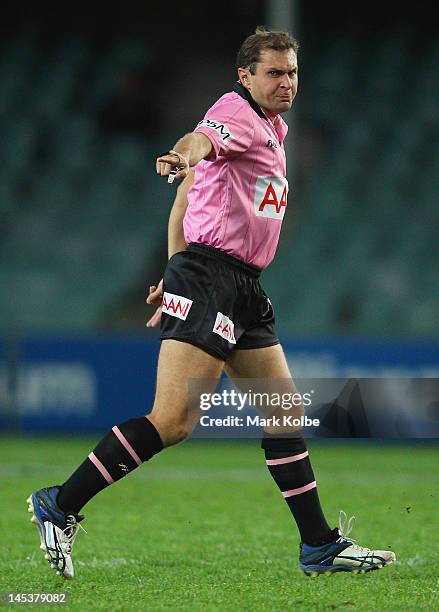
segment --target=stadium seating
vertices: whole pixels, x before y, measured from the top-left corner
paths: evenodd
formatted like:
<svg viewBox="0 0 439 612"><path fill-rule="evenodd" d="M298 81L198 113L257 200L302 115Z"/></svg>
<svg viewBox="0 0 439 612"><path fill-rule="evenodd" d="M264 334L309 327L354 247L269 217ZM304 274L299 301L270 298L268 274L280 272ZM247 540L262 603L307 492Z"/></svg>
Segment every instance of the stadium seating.
<svg viewBox="0 0 439 612"><path fill-rule="evenodd" d="M301 111L305 120L321 126L329 135L324 159L319 161L307 187L301 207L299 223L281 243L280 257L284 280L289 275L290 283L279 283L275 270L267 272L270 291L277 309L279 323L294 334L352 332L359 334L395 335L437 334L439 303L435 279L439 253L437 236L438 218L437 206L439 133L439 117L437 113L439 78L433 67L438 58L438 45L433 43L425 48L414 69L410 48L410 37L395 36L376 48L373 58L373 70L360 82L357 74L363 74L359 46L347 38L330 46L329 51L309 59L305 68L311 71L309 87L302 85ZM407 68L413 67L410 87L401 87Z"/></svg>
<svg viewBox="0 0 439 612"><path fill-rule="evenodd" d="M324 151L314 159L297 202L293 185L289 206L297 209L293 222L286 221L276 264L265 274L265 285L277 310L279 328L293 334L332 334L341 332L378 335L437 334L437 285L438 238L439 116L437 112L439 43L430 42L418 56L417 70L410 73L411 87L404 87L405 72L414 66L409 36L398 34L370 45L368 62L355 39L324 40L319 48L306 50L297 119L323 132ZM134 286L149 285L148 262L154 261L164 240L171 193L166 183L156 180L152 170L155 153L167 147L162 142L125 137L104 138L96 126L96 108L111 91L121 73L137 63L154 60L146 44L122 40L104 54L76 38L49 45L30 32L6 43L0 64L1 147L0 154L1 330L95 330L107 306ZM301 141L293 144L300 151Z"/></svg>

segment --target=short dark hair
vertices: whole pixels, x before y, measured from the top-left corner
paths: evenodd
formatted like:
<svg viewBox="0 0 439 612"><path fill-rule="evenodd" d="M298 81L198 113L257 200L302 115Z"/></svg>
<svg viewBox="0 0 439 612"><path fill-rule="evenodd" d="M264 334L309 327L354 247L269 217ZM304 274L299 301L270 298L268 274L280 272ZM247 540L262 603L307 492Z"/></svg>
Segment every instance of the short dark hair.
<svg viewBox="0 0 439 612"><path fill-rule="evenodd" d="M237 55L237 68L248 68L252 74L255 74L256 65L261 59L261 52L266 50L285 51L291 49L297 54L299 47L299 43L288 31L268 31L262 26L258 26L253 34L247 37L242 44Z"/></svg>

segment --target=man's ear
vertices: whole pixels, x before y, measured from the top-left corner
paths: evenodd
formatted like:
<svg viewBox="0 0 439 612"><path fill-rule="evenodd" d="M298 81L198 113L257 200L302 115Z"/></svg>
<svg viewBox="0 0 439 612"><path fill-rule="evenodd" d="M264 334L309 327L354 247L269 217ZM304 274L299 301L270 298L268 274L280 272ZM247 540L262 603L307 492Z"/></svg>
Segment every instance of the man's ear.
<svg viewBox="0 0 439 612"><path fill-rule="evenodd" d="M241 67L237 69L238 71L238 76L241 83L246 89L250 90L250 71L246 68L241 68Z"/></svg>

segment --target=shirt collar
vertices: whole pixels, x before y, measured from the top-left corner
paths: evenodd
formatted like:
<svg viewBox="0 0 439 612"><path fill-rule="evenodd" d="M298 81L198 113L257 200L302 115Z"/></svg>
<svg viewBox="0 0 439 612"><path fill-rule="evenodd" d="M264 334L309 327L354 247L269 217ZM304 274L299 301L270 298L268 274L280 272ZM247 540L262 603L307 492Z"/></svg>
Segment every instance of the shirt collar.
<svg viewBox="0 0 439 612"><path fill-rule="evenodd" d="M271 123L267 116L261 108L255 101L249 92L239 81L235 83L233 90L235 92L248 102L253 110L258 114L258 116L270 122ZM275 118L274 126L275 130L279 137L282 143L284 139L288 130L288 126L279 115Z"/></svg>
<svg viewBox="0 0 439 612"><path fill-rule="evenodd" d="M265 114L257 103L252 98L249 91L238 81L235 85L233 91L237 93L243 98L248 101L248 102L252 108L260 117L268 120Z"/></svg>

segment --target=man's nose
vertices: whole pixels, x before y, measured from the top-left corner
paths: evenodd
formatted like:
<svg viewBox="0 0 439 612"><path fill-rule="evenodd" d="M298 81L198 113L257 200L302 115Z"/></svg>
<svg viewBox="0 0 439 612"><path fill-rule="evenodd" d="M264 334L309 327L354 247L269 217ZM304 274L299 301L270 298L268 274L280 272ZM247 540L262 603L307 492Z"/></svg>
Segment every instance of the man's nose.
<svg viewBox="0 0 439 612"><path fill-rule="evenodd" d="M293 79L288 74L284 74L281 81L281 85L282 87L287 89L291 89L293 85Z"/></svg>

